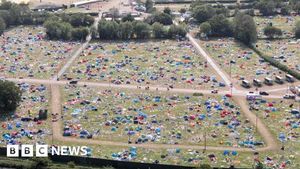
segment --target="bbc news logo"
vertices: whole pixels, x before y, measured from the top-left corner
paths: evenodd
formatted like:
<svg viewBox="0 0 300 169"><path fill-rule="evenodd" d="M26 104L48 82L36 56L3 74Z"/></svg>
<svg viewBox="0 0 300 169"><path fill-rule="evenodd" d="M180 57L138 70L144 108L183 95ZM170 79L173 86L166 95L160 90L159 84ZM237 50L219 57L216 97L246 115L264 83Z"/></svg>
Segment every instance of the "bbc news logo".
<svg viewBox="0 0 300 169"><path fill-rule="evenodd" d="M22 158L23 157L34 157L35 154L35 157L48 157L48 154L55 155L59 155L63 156L67 155L84 156L88 155L88 147L84 146L56 146L40 145L36 144L34 148L34 145L7 145L7 157L20 157L20 154Z"/></svg>

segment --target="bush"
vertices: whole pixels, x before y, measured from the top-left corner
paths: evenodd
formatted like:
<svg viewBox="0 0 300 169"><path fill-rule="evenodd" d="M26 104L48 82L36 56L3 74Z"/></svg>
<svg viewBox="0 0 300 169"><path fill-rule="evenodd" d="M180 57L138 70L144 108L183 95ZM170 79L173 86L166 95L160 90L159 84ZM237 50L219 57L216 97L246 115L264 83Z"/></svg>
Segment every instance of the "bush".
<svg viewBox="0 0 300 169"><path fill-rule="evenodd" d="M268 25L268 26L265 27L263 31L264 31L264 35L267 36L267 37L272 39L273 38L276 36L278 37L282 35L282 33L281 29L277 28L273 26Z"/></svg>

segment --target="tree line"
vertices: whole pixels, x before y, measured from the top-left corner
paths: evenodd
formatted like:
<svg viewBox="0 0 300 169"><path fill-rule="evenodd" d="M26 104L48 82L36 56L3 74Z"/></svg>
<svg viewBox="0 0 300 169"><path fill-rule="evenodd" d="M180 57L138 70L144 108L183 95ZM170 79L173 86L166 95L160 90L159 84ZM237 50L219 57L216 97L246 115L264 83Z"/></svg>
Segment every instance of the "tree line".
<svg viewBox="0 0 300 169"><path fill-rule="evenodd" d="M85 40L88 35L90 31L88 27L94 23L94 20L90 20L90 18L87 20L84 19L84 17L80 18L81 14L79 15L75 15L70 17L68 16L61 16L63 17L54 16L49 18L45 21L44 26L46 29L46 33L48 38L52 40ZM80 26L83 25L85 26Z"/></svg>
<svg viewBox="0 0 300 169"><path fill-rule="evenodd" d="M119 22L115 21L108 21L103 19L99 22L98 27L98 31L94 30L93 34L93 38L95 39L108 40L117 40L121 39L123 40L136 39L140 39L159 38L157 39L166 38L170 38L185 37L187 30L185 25L177 25L173 24L168 26L164 26L164 25L158 22L153 23L152 25L146 22L140 21L123 21Z"/></svg>
<svg viewBox="0 0 300 169"><path fill-rule="evenodd" d="M78 13L79 14L74 14L70 15L66 14L62 14L58 16L54 16L50 17L45 21L44 26L46 29L46 33L48 38L54 40L85 40L90 31L89 28L94 22L96 20L91 16L86 14Z"/></svg>
<svg viewBox="0 0 300 169"><path fill-rule="evenodd" d="M300 14L300 1L298 0L260 0L254 2L254 8L259 10L261 14L265 16L269 16L274 15L279 13L283 15L288 15L293 11L299 14Z"/></svg>
<svg viewBox="0 0 300 169"><path fill-rule="evenodd" d="M251 16L240 12L236 12L234 19L229 19L229 11L224 6L220 5L213 7L211 5L205 4L199 1L196 1L192 4L190 9L192 13L192 15L196 22L200 24L200 33L206 36L218 36L233 37L242 42L246 44L250 44L256 42L257 38L256 24Z"/></svg>
<svg viewBox="0 0 300 169"><path fill-rule="evenodd" d="M0 36L4 31L5 29L11 26L24 25L29 25L42 23L44 19L46 14L38 12L32 12L26 4L18 4L10 2L11 1L2 0L0 6Z"/></svg>

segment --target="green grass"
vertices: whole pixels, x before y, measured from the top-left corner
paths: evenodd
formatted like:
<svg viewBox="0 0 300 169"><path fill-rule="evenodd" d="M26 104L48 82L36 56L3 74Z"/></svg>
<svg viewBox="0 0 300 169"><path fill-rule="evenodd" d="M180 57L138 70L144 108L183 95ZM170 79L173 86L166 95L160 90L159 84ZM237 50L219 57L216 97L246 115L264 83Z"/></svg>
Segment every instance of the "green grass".
<svg viewBox="0 0 300 169"><path fill-rule="evenodd" d="M268 41L264 40L260 40L255 44L259 47L256 48L261 51L263 53L269 56L271 56L277 58L284 55L285 59L275 59L281 62L283 64L287 66L291 69L296 70L299 72L300 72L300 50L297 49L300 47L300 44L298 43L290 43L297 40L292 39L290 40L274 40ZM297 64L299 68L297 69Z"/></svg>
<svg viewBox="0 0 300 169"><path fill-rule="evenodd" d="M45 34L45 30L41 27L20 26L12 29L4 33L4 38L0 39L7 51L6 53L1 49L0 56L0 76L3 76L16 78L20 77L27 78L30 76L33 76L33 78L39 78L48 79L56 73L62 66L66 62L67 58L71 55L73 50L74 50L78 47L79 43L75 42L50 41L46 39L38 39L39 36L44 38ZM9 37L9 40L5 39Z"/></svg>
<svg viewBox="0 0 300 169"><path fill-rule="evenodd" d="M278 69L272 66L268 65L268 63L259 63L260 58L254 51L242 44L238 42L231 39L225 38L221 38L223 39L217 40L201 41L206 50L226 73L230 75L230 69L233 80L237 80L243 77L250 81L255 78L262 80L267 76L271 76L279 73ZM255 74L258 69L264 72L263 74L259 75ZM230 60L237 62L230 65Z"/></svg>
<svg viewBox="0 0 300 169"><path fill-rule="evenodd" d="M126 90L113 90L109 92L105 89L97 88L99 89L83 88L67 88L63 89L64 95L64 105L67 109L64 112L64 119L66 124L76 127L79 123L82 129L76 131L78 137L79 132L84 129L88 130L89 132L93 133L99 130L100 134L93 137L96 139L122 142L127 143L128 139L127 130L131 130L136 131L139 126L143 130L137 131L135 135L131 136L132 142L142 136L153 135L159 136L154 143L173 144L176 142L180 144L199 145L204 145L204 130L210 131L208 133L215 133L216 137L209 135L207 137L208 145L215 146L233 146L238 142L233 138L234 132L225 125L218 125L221 119L230 123L235 114L241 125L236 128L235 132L240 135L240 141L244 141L249 137L254 136L254 140L261 141L261 137L255 133L252 125L248 123L244 123L245 119L242 113L237 115L240 110L235 103L227 99L225 100L218 96L208 97L209 96L196 97L191 94L182 94L158 93L139 91L134 92ZM224 109L233 113L222 118L220 114L223 111L213 109L207 114L212 116L203 120L198 120L198 115L206 115L205 101L211 99L214 105L221 104ZM133 117L138 115L138 110L148 115L148 119L144 120L144 124L133 124ZM85 106L93 106L97 107L97 111L86 110L83 105L79 104L83 101L89 101L92 103ZM123 119L109 126L104 125L108 121L114 121L117 118ZM76 118L71 115L77 108L81 111ZM184 120L184 116L188 117L192 115L196 116L196 120ZM161 135L155 133L155 128L162 128ZM154 99L157 96L161 97L161 102L155 102ZM226 101L235 108L230 108L224 105ZM181 134L182 138L176 138L177 134ZM172 97L178 97L178 100L171 100ZM123 123L125 119L131 122ZM154 119L157 123L151 123ZM109 114L105 117L103 113ZM112 131L113 127L117 131ZM145 127L149 124L150 128ZM187 96L191 99L186 99Z"/></svg>
<svg viewBox="0 0 300 169"><path fill-rule="evenodd" d="M286 38L294 37L294 32L293 30L296 24L296 22L300 20L300 16L283 16L277 15L279 16L269 17L254 17L254 19L257 25L258 36L261 37L265 37L263 34L263 29L270 23L272 23L272 25L282 30L283 32L283 37L288 37Z"/></svg>
<svg viewBox="0 0 300 169"><path fill-rule="evenodd" d="M12 134L13 132L17 132L20 133L22 128L26 130L27 131L38 131L39 129L45 132L45 134L43 134L40 138L39 136L34 134L32 138L31 138L24 136L14 139L17 141L23 144L34 144L38 141L47 143L49 141L49 137L52 133L51 128L51 119L50 100L50 94L49 90L44 91L40 92L36 90L35 92L27 90L23 92L22 99L20 105L14 114L14 116L11 116L1 117L1 129L0 131L1 139L3 134L7 133ZM21 122L21 118L24 117L33 117L31 118L37 117L40 109L48 109L48 119L40 124L36 124L38 123L32 121L28 122ZM4 125L7 126L10 124L13 128L9 131L7 128L3 128ZM16 125L19 121L21 123L21 127L17 129ZM39 85L31 85L32 89L36 89ZM44 102L39 101L43 98L45 98ZM0 145L4 144L5 143L1 143ZM46 86L47 88L48 90L48 86Z"/></svg>
<svg viewBox="0 0 300 169"><path fill-rule="evenodd" d="M118 42L106 42L92 43L74 63L71 68L67 72L69 77L85 80L102 82L119 81L124 85L127 81L134 85L138 85L137 79L143 79L146 81L139 83L143 85L153 85L166 86L172 84L176 87L195 88L210 88L213 83L211 82L206 83L200 76L215 76L212 70L204 66L204 60L187 41L179 42L166 40L164 41L142 41ZM155 76L159 78L155 81L150 78ZM188 83L192 78L196 78L194 82ZM171 76L177 78L177 80L171 80ZM122 67L116 68L119 65L124 64ZM87 65L92 68L87 69ZM184 56L190 57L185 59ZM182 80L183 77L187 79ZM97 48L94 51L93 48Z"/></svg>

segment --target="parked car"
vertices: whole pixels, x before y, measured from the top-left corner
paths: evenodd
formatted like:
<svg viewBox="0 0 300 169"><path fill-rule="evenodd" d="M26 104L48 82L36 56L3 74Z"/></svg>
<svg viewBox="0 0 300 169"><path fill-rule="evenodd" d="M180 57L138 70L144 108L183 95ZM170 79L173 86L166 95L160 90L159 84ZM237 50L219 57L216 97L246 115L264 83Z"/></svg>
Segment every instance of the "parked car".
<svg viewBox="0 0 300 169"><path fill-rule="evenodd" d="M70 80L69 84L77 84L79 82L77 81L73 81L75 80L71 81Z"/></svg>
<svg viewBox="0 0 300 169"><path fill-rule="evenodd" d="M261 95L268 96L270 94L264 91L260 91L259 94Z"/></svg>
<svg viewBox="0 0 300 169"><path fill-rule="evenodd" d="M285 99L295 99L297 97L293 94L287 94L282 97Z"/></svg>

